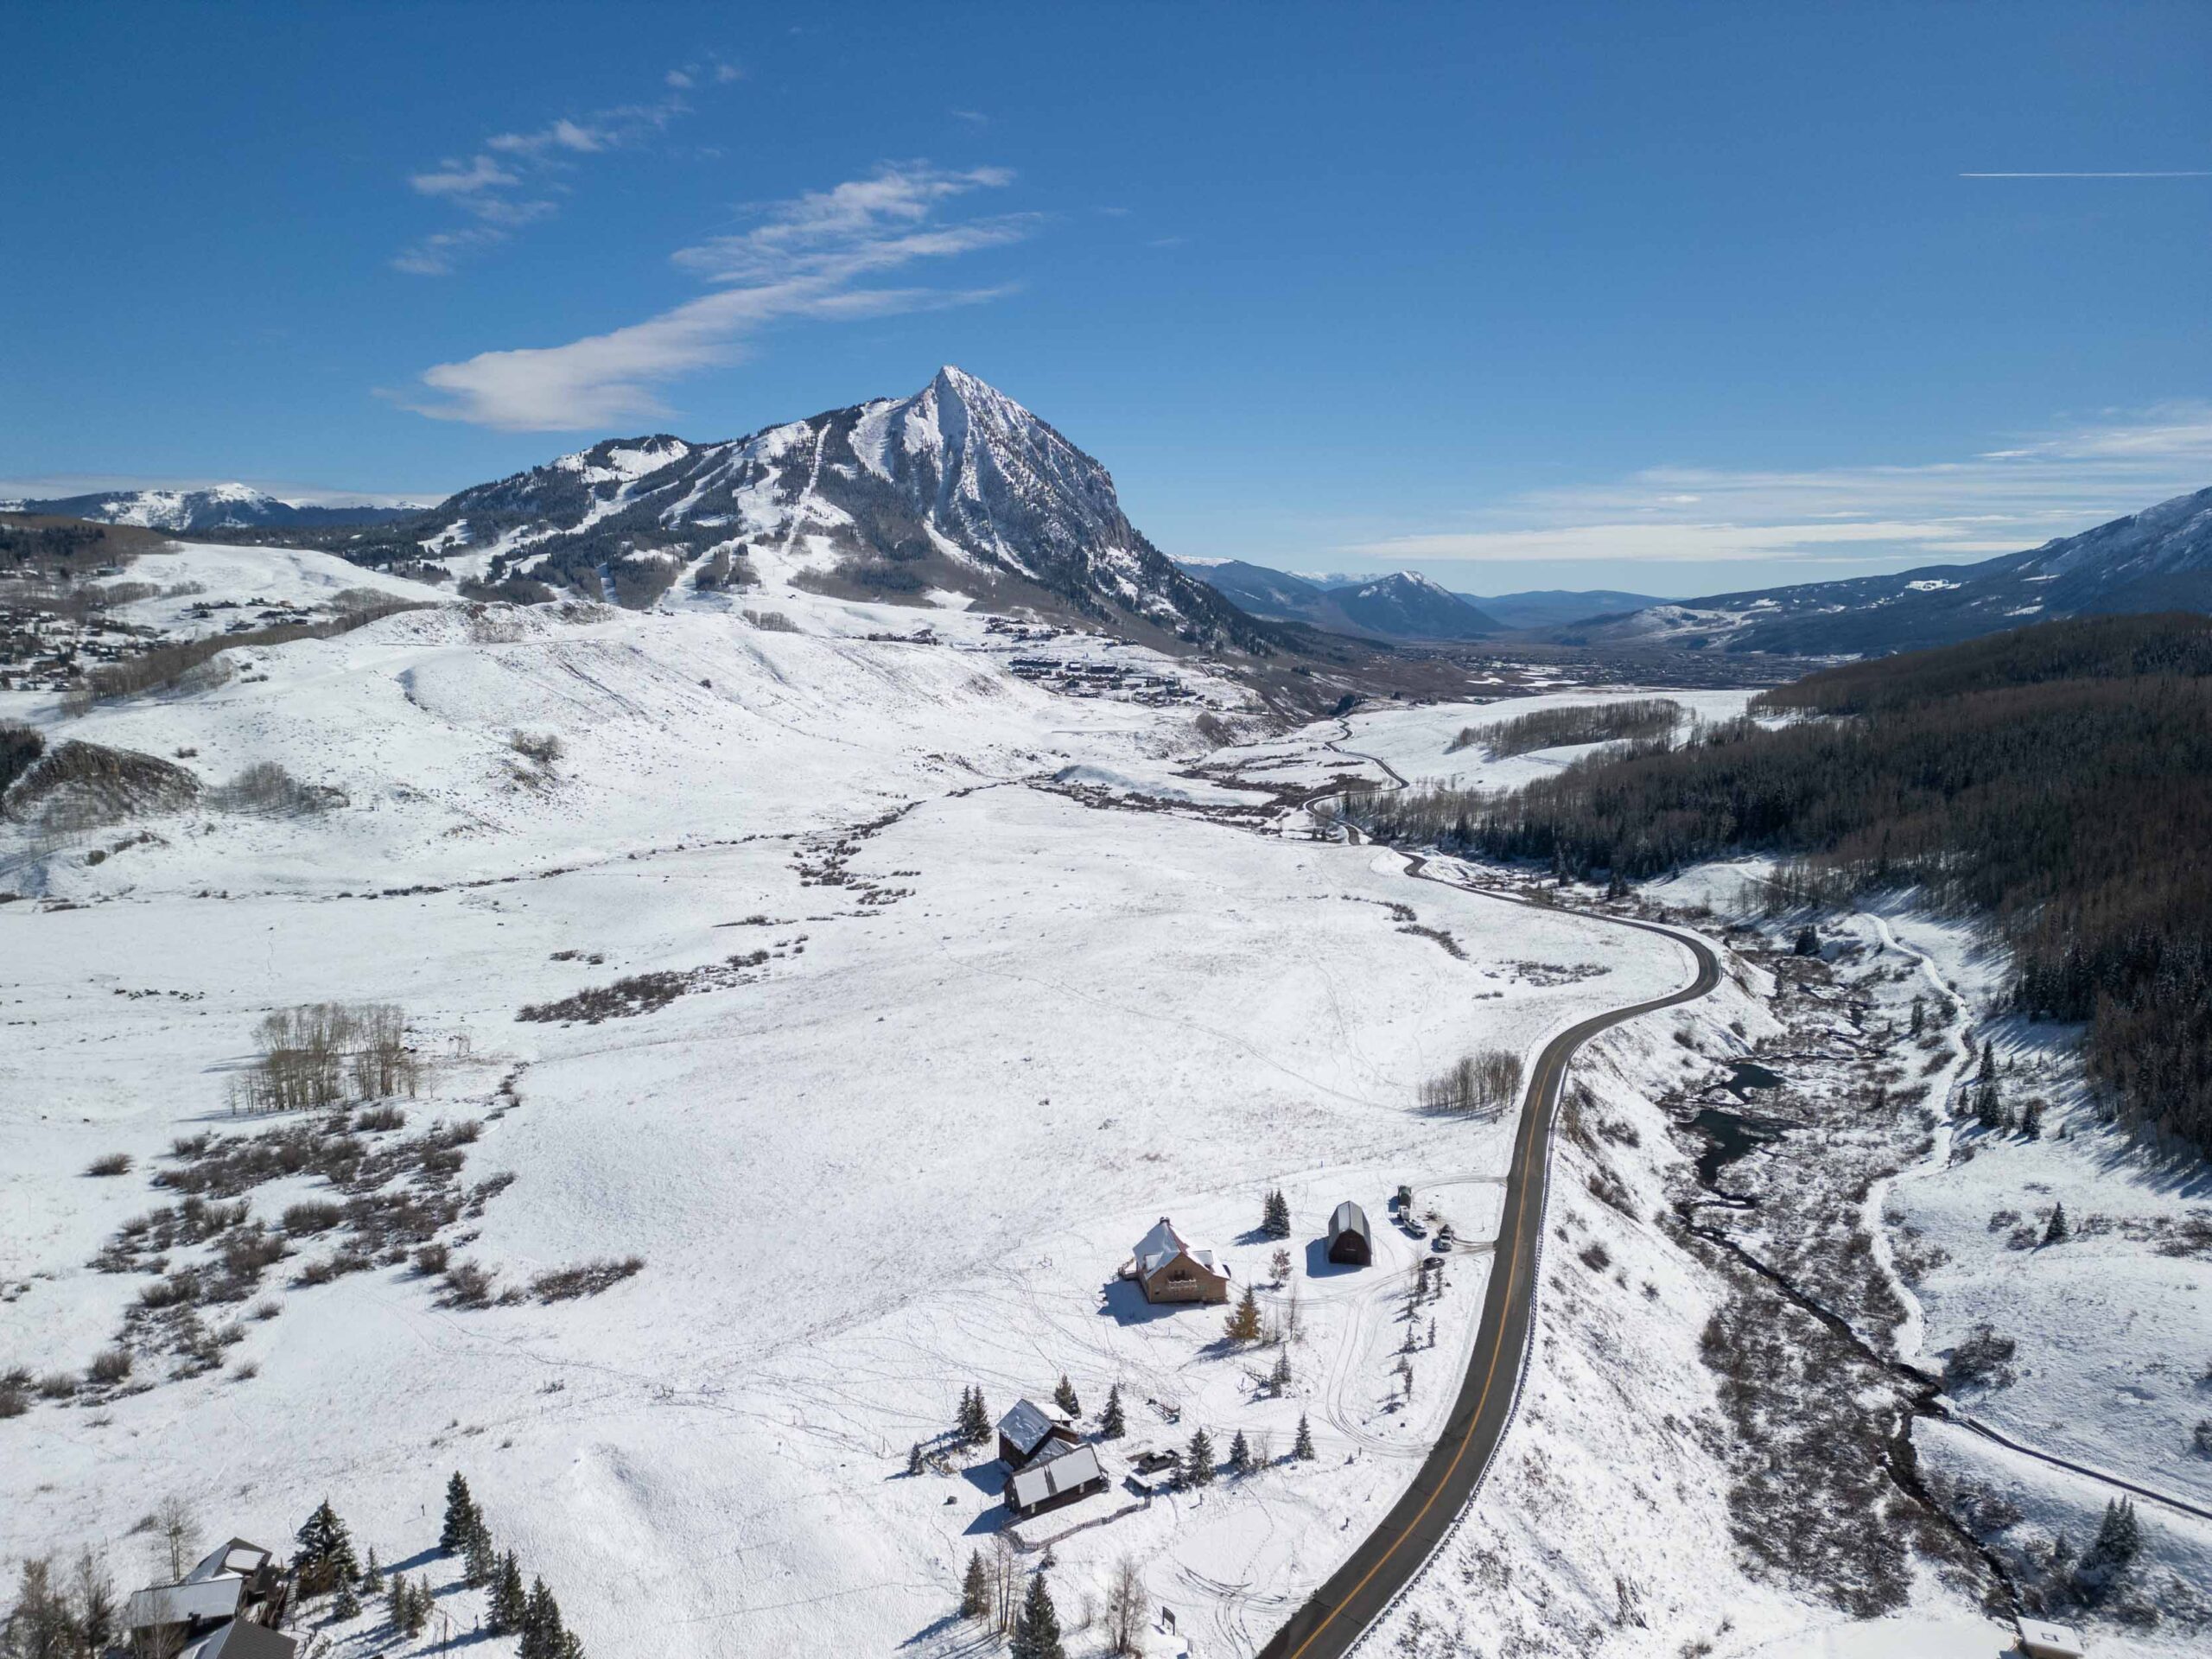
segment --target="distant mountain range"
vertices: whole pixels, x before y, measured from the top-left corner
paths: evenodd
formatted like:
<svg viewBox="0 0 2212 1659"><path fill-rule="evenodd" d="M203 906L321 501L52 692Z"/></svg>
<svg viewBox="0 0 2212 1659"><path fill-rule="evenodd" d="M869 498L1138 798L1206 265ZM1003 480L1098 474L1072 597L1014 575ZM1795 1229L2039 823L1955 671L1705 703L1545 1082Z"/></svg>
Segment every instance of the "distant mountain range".
<svg viewBox="0 0 2212 1659"><path fill-rule="evenodd" d="M1392 640L1462 641L1554 626L1662 602L1656 598L1614 590L1542 590L1489 597L1456 594L1415 573L1401 572L1382 576L1341 575L1306 577L1241 561L1190 560L1185 565L1253 615L1301 622L1331 631Z"/></svg>
<svg viewBox="0 0 2212 1659"><path fill-rule="evenodd" d="M408 519L425 511L420 504L385 507L359 505L329 505L291 503L244 484L231 483L189 491L143 489L109 491L60 498L0 502L0 510L70 518L180 532L262 527L316 527L379 524Z"/></svg>
<svg viewBox="0 0 2212 1659"><path fill-rule="evenodd" d="M1791 656L1864 656L1946 644L2056 617L2171 609L2212 611L2212 488L2041 546L1969 564L1675 601L1617 590L1540 590L1488 597L1453 593L1417 573L1307 577L1240 561L1171 560L1128 522L1107 469L1008 396L949 365L911 397L875 399L726 441L698 444L666 434L607 441L421 509L301 505L238 484L194 491L122 491L8 504L9 509L248 541L268 531L371 564L411 569L426 563L518 599L560 591L639 607L680 582L739 587L762 573L823 591L897 601L1032 608L1072 621L1261 654L1324 649L1314 631L1368 641L1449 643L1503 639L1586 647L1656 647Z"/></svg>
<svg viewBox="0 0 2212 1659"><path fill-rule="evenodd" d="M1669 601L1550 631L1554 642L1580 645L1640 645L1799 655L1867 656L1952 643L2050 620L2092 614L2212 610L2212 489L2206 488L2031 550L1967 564L1929 566L1895 574Z"/></svg>

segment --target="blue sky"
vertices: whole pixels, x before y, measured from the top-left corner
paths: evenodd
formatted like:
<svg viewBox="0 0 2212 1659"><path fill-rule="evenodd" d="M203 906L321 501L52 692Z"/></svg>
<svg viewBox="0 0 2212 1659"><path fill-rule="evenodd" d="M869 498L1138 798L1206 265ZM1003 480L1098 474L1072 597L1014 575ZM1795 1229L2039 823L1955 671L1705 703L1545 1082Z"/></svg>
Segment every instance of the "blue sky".
<svg viewBox="0 0 2212 1659"><path fill-rule="evenodd" d="M620 8L20 6L0 17L0 53L25 66L0 105L0 486L243 478L280 489L436 495L619 432L718 437L919 385L947 361L1001 385L1108 464L1136 522L1167 551L1313 570L1414 567L1466 591L1598 585L1678 594L1853 574L2025 546L2212 480L2212 7L2178 5Z"/></svg>

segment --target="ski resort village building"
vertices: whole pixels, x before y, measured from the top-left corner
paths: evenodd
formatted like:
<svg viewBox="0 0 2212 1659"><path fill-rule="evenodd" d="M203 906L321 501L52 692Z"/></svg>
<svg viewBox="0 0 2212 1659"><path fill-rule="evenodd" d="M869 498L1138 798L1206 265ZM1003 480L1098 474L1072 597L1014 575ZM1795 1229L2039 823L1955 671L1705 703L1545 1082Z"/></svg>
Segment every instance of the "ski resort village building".
<svg viewBox="0 0 2212 1659"><path fill-rule="evenodd" d="M1012 1471L1048 1458L1080 1443L1075 1429L1025 1397L1020 1400L998 1421L998 1455Z"/></svg>
<svg viewBox="0 0 2212 1659"><path fill-rule="evenodd" d="M133 1651L175 1655L179 1659L292 1659L297 1643L274 1628L284 1613L289 1593L289 1579L269 1550L234 1537L202 1560L180 1580L134 1591L125 1606L124 1621Z"/></svg>
<svg viewBox="0 0 2212 1659"><path fill-rule="evenodd" d="M1225 1303L1229 1298L1230 1269L1211 1247L1198 1245L1184 1238L1165 1216L1135 1246L1130 1262L1122 1268L1122 1277L1135 1280L1149 1303Z"/></svg>
<svg viewBox="0 0 2212 1659"><path fill-rule="evenodd" d="M1340 1203L1332 1212L1328 1227L1326 1253L1329 1262L1340 1264L1369 1265L1372 1261L1372 1243L1367 1218L1361 1206L1349 1200Z"/></svg>

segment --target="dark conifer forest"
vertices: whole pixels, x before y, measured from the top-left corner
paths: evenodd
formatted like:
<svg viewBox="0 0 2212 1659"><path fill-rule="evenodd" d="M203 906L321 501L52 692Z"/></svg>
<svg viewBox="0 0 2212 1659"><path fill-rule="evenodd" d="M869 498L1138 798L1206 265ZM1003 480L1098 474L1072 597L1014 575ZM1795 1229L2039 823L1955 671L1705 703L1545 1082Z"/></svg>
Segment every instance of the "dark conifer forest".
<svg viewBox="0 0 2212 1659"><path fill-rule="evenodd" d="M1492 857L1539 861L1578 876L1651 877L1703 859L1753 850L1789 855L1785 885L1805 896L1841 901L1865 892L1917 888L1940 907L1986 917L2014 950L2016 1006L2030 1016L2087 1022L2089 1073L2118 1116L2158 1136L2212 1154L2212 617L2167 613L2060 621L1942 649L1839 666L1760 695L1749 718L1592 758L1517 792L1372 791L1347 802L1348 812L1383 837L1435 841Z"/></svg>

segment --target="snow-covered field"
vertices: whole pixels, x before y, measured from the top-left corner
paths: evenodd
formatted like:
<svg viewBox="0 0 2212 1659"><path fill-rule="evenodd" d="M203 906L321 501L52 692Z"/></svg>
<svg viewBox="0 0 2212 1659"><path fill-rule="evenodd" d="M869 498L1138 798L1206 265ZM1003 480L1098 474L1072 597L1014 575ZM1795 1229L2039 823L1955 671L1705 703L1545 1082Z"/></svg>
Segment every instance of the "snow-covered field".
<svg viewBox="0 0 2212 1659"><path fill-rule="evenodd" d="M135 1580L138 1519L168 1494L192 1498L211 1530L280 1543L327 1492L366 1547L438 1575L441 1610L466 1632L482 1604L429 1549L454 1468L597 1654L974 1653L979 1631L952 1616L961 1567L1006 1521L992 1456L947 1440L962 1390L980 1385L993 1414L1070 1379L1089 1432L1118 1385L1129 1433L1103 1446L1109 1490L1017 1527L1025 1570L1045 1559L1077 1655L1104 1651L1096 1612L1122 1560L1179 1624L1147 1632L1152 1654L1249 1654L1390 1503L1436 1432L1478 1314L1511 1122L1437 1120L1413 1109L1420 1082L1474 1048L1534 1052L1565 1023L1679 983L1681 953L1647 936L1405 879L1396 855L1311 838L1252 785L1306 790L1347 773L1502 787L1586 753L1449 751L1460 728L1623 690L1378 710L1211 753L1193 716L1249 717L1240 690L1192 664L1077 635L1013 638L976 614L844 604L783 587L764 628L735 601L671 595L658 612L442 606L247 655L227 683L62 715L50 696L0 695L0 717L177 761L212 786L269 760L343 803L290 817L200 807L88 830L1 826L0 1133L0 1370L84 1375L152 1279L90 1265L130 1218L163 1205L177 1137L257 1135L290 1122L227 1114L263 1014L323 999L400 1004L430 1073L407 1125L480 1121L460 1179L513 1179L442 1236L506 1288L588 1261L640 1257L639 1272L582 1300L448 1306L441 1279L399 1260L302 1286L333 1244L309 1230L267 1277L214 1368L181 1381L149 1350L124 1389L82 1388L0 1423L0 1559L99 1546ZM1369 1646L1399 1654L1995 1655L2005 1634L1930 1577L1904 1615L1855 1624L1740 1566L1714 1385L1698 1339L1723 1290L1659 1225L1687 1156L1656 1099L1777 1032L1760 973L1742 967L1706 1002L1609 1033L1577 1067L1599 1128L1558 1145L1535 1362L1484 1494ZM1997 970L1964 934L1904 912L1841 925L1896 976L1883 997L1955 989L2068 1139L1945 1143L1867 1200L1911 1304L1898 1344L1929 1366L1983 1320L2019 1339L2015 1381L1956 1404L2023 1443L2204 1505L2212 1488L2188 1445L2212 1347L2202 1256L2161 1255L2150 1230L2205 1196L2142 1165L2089 1120L2050 1033L1984 1019ZM1113 1274L1159 1217L1217 1246L1277 1323L1299 1308L1287 1390L1262 1386L1281 1351L1229 1344L1219 1308L1151 1309ZM1925 1466L2015 1504L2018 1535L2088 1534L2109 1489L1926 1420L1914 1433ZM162 580L302 607L373 579L316 555L188 546ZM1206 1428L1221 1455L1241 1431L1262 1466L1199 1491L1143 1491L1132 1463ZM1040 654L1173 678L1179 705L1050 690L1010 664ZM1440 1296L1408 1313L1418 1246L1385 1221L1402 1180L1460 1234ZM599 1021L516 1019L521 1008L658 974L662 1005ZM2159 1570L2212 1576L2205 1527L2144 1504ZM1332 1268L1316 1240L1342 1198L1375 1222L1376 1265ZM2064 1201L2078 1237L2023 1250L1989 1217ZM1279 1185L1293 1210L1290 1274L1275 1281L1260 1200ZM1728 909L1747 870L1712 869L1660 895ZM301 1173L245 1195L259 1219L328 1192ZM402 1647L373 1614L332 1630L344 1655ZM2178 1637L2098 1631L2097 1653L2175 1654ZM1669 693L1707 721L1738 712L1745 693ZM162 600L142 620L182 632L206 620ZM1287 1456L1302 1415L1318 1456Z"/></svg>
<svg viewBox="0 0 2212 1659"><path fill-rule="evenodd" d="M133 1524L164 1494L190 1497L213 1530L280 1543L325 1493L387 1562L421 1554L454 1467L597 1653L720 1653L962 1651L973 1633L950 1619L960 1566L1004 1519L987 1452L908 1478L908 1446L936 1444L970 1382L996 1411L1068 1376L1092 1426L1109 1385L1121 1387L1131 1432L1105 1449L1112 1488L1020 1529L1052 1547L1059 1605L1074 1623L1127 1555L1198 1652L1249 1652L1389 1504L1434 1432L1477 1315L1510 1123L1437 1121L1412 1109L1417 1084L1473 1047L1533 1051L1562 1024L1680 982L1681 953L1564 913L1541 914L1405 880L1394 856L1149 810L1098 810L1024 779L1143 782L1203 749L1185 712L1054 695L1014 677L981 620L940 613L936 645L867 640L912 616L788 594L794 632L760 630L731 614L432 609L252 654L253 672L200 694L107 705L64 727L50 702L18 696L0 710L74 738L180 760L211 784L263 760L345 796L330 811L279 818L203 809L59 837L7 826L0 924L1 1369L83 1372L149 1280L88 1266L117 1228L159 1204L173 1138L267 1129L225 1109L265 1011L325 999L399 1003L432 1072L409 1122L482 1119L464 1179L513 1175L454 1245L510 1287L556 1267L636 1255L643 1271L587 1300L456 1309L407 1264L289 1285L325 1249L310 1236L264 1281L275 1317L245 1319L220 1370L178 1382L149 1354L126 1389L46 1402L0 1426L0 1557L102 1545L130 1573ZM1256 1387L1275 1357L1227 1344L1219 1309L1149 1310L1109 1281L1134 1240L1160 1214L1224 1249L1236 1278L1302 1315L1283 1398ZM1185 1443L1196 1427L1268 1448L1262 1472L1146 1501L1122 1483L1136 1450ZM1384 1225L1386 1197L1405 1180L1468 1242L1414 1325L1410 1400L1396 1376L1416 1247ZM713 969L657 1011L594 1023L517 1022L516 1011L630 976ZM1332 1205L1349 1196L1376 1221L1376 1264L1332 1270L1314 1243ZM1280 1185L1294 1215L1290 1281L1272 1286L1259 1201ZM264 592L278 579L224 548L188 574ZM301 1175L250 1193L257 1218L318 1194ZM288 554L288 582L353 576ZM550 764L512 747L514 732L561 740ZM1156 658L1227 709L1233 690ZM1302 1414L1319 1455L1287 1457ZM127 1174L82 1173L120 1152ZM377 1650L371 1619L346 1650Z"/></svg>

